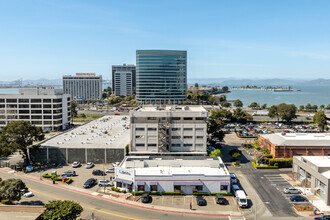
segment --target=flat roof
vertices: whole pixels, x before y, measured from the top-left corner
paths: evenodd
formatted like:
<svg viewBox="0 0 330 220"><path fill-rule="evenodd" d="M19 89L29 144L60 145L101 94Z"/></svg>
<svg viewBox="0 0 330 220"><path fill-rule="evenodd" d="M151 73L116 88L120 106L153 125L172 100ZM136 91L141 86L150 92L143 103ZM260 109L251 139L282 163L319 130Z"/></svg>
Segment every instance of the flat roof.
<svg viewBox="0 0 330 220"><path fill-rule="evenodd" d="M280 133L274 133L272 134L268 134L260 135L263 137L268 140L275 145L282 146L330 146L330 134L328 133L287 133L284 135Z"/></svg>
<svg viewBox="0 0 330 220"><path fill-rule="evenodd" d="M41 143L41 147L52 147L79 148L124 148L130 141L129 123L129 119L127 116L115 115L109 116L104 116L74 129L60 134L45 141L46 142ZM123 120L124 117L127 120Z"/></svg>
<svg viewBox="0 0 330 220"><path fill-rule="evenodd" d="M149 175L165 176L170 175L197 175L214 176L225 175L229 175L229 173L224 172L223 169L219 168L201 167L180 167L164 166L161 166L157 167L153 167L135 168L135 175L142 175L140 176Z"/></svg>
<svg viewBox="0 0 330 220"><path fill-rule="evenodd" d="M330 169L330 157L326 156L299 156L302 158L312 163L318 167L329 167Z"/></svg>
<svg viewBox="0 0 330 220"><path fill-rule="evenodd" d="M173 105L175 106L143 106L134 110L134 111L143 112L154 112L167 111L184 112L198 112L205 111L206 113L206 109L202 106L177 106Z"/></svg>

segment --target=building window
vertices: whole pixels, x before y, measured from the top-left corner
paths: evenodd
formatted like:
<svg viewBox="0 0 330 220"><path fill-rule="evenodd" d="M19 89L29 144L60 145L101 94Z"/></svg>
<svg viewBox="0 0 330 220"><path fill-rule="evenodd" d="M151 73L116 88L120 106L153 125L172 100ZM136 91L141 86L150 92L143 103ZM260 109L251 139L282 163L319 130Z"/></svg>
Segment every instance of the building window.
<svg viewBox="0 0 330 220"><path fill-rule="evenodd" d="M137 128L134 130L139 131L144 131L146 129L142 128Z"/></svg>
<svg viewBox="0 0 330 220"><path fill-rule="evenodd" d="M184 120L193 120L193 118L191 117L184 117Z"/></svg>
<svg viewBox="0 0 330 220"><path fill-rule="evenodd" d="M31 99L31 103L41 103L41 99Z"/></svg>
<svg viewBox="0 0 330 220"><path fill-rule="evenodd" d="M182 130L187 131L192 131L194 129L192 128L185 128Z"/></svg>
<svg viewBox="0 0 330 220"><path fill-rule="evenodd" d="M196 120L205 120L205 118L203 117L196 117Z"/></svg>
<svg viewBox="0 0 330 220"><path fill-rule="evenodd" d="M192 144L184 144L184 147L192 147Z"/></svg>
<svg viewBox="0 0 330 220"><path fill-rule="evenodd" d="M175 139L180 139L182 137L178 136L173 136L170 138Z"/></svg>
<svg viewBox="0 0 330 220"><path fill-rule="evenodd" d="M179 128L172 128L172 131L178 131L182 129Z"/></svg>
<svg viewBox="0 0 330 220"><path fill-rule="evenodd" d="M181 118L179 117L172 117L172 120L181 120Z"/></svg>
<svg viewBox="0 0 330 220"><path fill-rule="evenodd" d="M228 189L228 185L220 185L220 191L227 191Z"/></svg>
<svg viewBox="0 0 330 220"><path fill-rule="evenodd" d="M147 117L147 120L157 120L157 118L155 117Z"/></svg>
<svg viewBox="0 0 330 220"><path fill-rule="evenodd" d="M145 191L145 186L143 185L139 185L138 187L138 191Z"/></svg>
<svg viewBox="0 0 330 220"><path fill-rule="evenodd" d="M195 186L195 190L199 191L203 191L203 186Z"/></svg>
<svg viewBox="0 0 330 220"><path fill-rule="evenodd" d="M157 191L157 185L151 185L150 187L150 191Z"/></svg>
<svg viewBox="0 0 330 220"><path fill-rule="evenodd" d="M148 144L148 147L156 147L158 145L156 144Z"/></svg>
<svg viewBox="0 0 330 220"><path fill-rule="evenodd" d="M144 144L138 143L137 142L136 147L144 147L146 145Z"/></svg>
<svg viewBox="0 0 330 220"><path fill-rule="evenodd" d="M203 139L205 137L201 136L196 136L196 139Z"/></svg>
<svg viewBox="0 0 330 220"><path fill-rule="evenodd" d="M145 137L143 136L136 136L136 139L143 139Z"/></svg>
<svg viewBox="0 0 330 220"><path fill-rule="evenodd" d="M192 136L184 136L184 139L192 139Z"/></svg>
<svg viewBox="0 0 330 220"><path fill-rule="evenodd" d="M121 182L117 182L116 186L118 187L122 187L122 183Z"/></svg>
<svg viewBox="0 0 330 220"><path fill-rule="evenodd" d="M7 103L17 103L17 99L7 99Z"/></svg>
<svg viewBox="0 0 330 220"><path fill-rule="evenodd" d="M148 128L148 131L156 131L158 129L156 128Z"/></svg>
<svg viewBox="0 0 330 220"><path fill-rule="evenodd" d="M175 147L181 147L181 144L173 144L170 146Z"/></svg>
<svg viewBox="0 0 330 220"><path fill-rule="evenodd" d="M181 186L174 186L174 192L181 192Z"/></svg>
<svg viewBox="0 0 330 220"><path fill-rule="evenodd" d="M199 131L203 131L205 129L201 128L197 128L194 130Z"/></svg>

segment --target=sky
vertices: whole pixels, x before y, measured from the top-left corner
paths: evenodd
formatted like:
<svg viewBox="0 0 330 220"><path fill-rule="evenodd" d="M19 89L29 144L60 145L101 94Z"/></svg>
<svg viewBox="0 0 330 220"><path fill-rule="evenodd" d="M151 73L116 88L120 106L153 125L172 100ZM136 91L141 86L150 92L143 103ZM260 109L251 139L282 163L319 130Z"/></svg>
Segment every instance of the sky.
<svg viewBox="0 0 330 220"><path fill-rule="evenodd" d="M111 79L111 65L122 64L135 64L136 49L169 49L188 50L188 78L284 78L303 79L330 78L330 1L324 0L275 0L271 1L239 0L164 0L160 1L150 0L122 0L118 1L104 0L0 0L0 80L33 79L56 79L68 74L79 72L94 72L102 75L104 79Z"/></svg>

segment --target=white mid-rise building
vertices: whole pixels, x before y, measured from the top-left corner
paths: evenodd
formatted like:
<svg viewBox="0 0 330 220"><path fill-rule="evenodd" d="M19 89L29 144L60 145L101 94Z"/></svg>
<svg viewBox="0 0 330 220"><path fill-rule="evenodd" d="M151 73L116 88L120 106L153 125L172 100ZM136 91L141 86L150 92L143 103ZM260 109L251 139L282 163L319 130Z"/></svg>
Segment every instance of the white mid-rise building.
<svg viewBox="0 0 330 220"><path fill-rule="evenodd" d="M207 130L207 122L208 112L201 106L168 106L164 107L156 106L142 106L130 112L131 130L130 129L131 135L130 154L148 155L153 154L195 154L204 155L206 154Z"/></svg>
<svg viewBox="0 0 330 220"><path fill-rule="evenodd" d="M64 93L69 94L71 95L72 99L79 101L91 100L94 101L101 100L102 98L102 77L101 75L97 76L93 73L76 73L76 75L74 76L66 75L68 76L63 76L63 89Z"/></svg>
<svg viewBox="0 0 330 220"><path fill-rule="evenodd" d="M121 65L113 65L112 68L112 89L115 96L127 96L132 95L134 90L135 90L135 84L136 78L135 80L136 74L136 69L135 65L131 64L125 64Z"/></svg>
<svg viewBox="0 0 330 220"><path fill-rule="evenodd" d="M15 94L0 94L0 128L6 126L9 122L22 120L28 121L33 125L41 127L45 130L62 130L67 128L70 124L70 103L71 99L69 94L64 94L62 89L44 88L30 88L26 89L19 89L19 92Z"/></svg>

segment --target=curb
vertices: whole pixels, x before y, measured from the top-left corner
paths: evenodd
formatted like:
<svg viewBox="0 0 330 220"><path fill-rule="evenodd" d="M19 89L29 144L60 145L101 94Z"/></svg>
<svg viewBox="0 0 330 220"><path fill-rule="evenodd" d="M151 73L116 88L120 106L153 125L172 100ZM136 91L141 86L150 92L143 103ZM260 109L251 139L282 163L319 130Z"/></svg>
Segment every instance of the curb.
<svg viewBox="0 0 330 220"><path fill-rule="evenodd" d="M13 174L29 180L35 181L57 187L67 190L76 192L101 199L107 200L111 202L119 203L125 205L127 205L139 208L147 209L155 211L168 212L172 213L185 214L199 215L212 216L242 216L240 215L234 215L228 214L214 213L194 212L184 211L165 209L161 207L162 206L156 208L152 207L144 206L138 204L134 204L130 202L107 198L82 191L59 185L60 184L53 185L52 183L44 181L34 178L17 173L11 173ZM0 172L11 174L7 171L0 169Z"/></svg>

